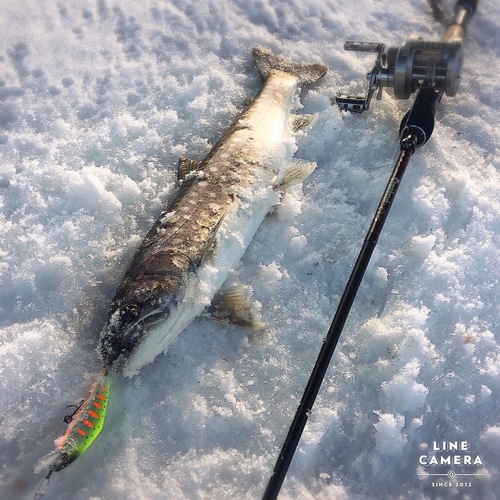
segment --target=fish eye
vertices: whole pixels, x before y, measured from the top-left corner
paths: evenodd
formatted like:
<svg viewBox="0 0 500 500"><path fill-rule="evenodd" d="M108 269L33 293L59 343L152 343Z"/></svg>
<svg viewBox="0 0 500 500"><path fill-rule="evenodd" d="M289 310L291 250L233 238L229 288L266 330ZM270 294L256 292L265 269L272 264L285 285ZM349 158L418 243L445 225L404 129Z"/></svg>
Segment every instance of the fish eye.
<svg viewBox="0 0 500 500"><path fill-rule="evenodd" d="M61 454L60 459L62 463L68 463L70 459L70 457L68 453L65 452Z"/></svg>
<svg viewBox="0 0 500 500"><path fill-rule="evenodd" d="M123 307L122 312L126 321L131 322L135 320L139 317L141 309L139 305L135 303L129 303Z"/></svg>

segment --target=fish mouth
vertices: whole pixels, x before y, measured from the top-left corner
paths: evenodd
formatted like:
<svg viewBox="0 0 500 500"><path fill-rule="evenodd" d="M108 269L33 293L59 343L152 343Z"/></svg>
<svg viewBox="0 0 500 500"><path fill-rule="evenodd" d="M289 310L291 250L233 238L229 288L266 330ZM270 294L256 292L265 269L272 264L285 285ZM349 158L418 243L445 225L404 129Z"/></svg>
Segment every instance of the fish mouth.
<svg viewBox="0 0 500 500"><path fill-rule="evenodd" d="M119 287L112 304L107 322L102 331L98 346L98 352L105 370L121 372L142 342L147 338L150 331L168 318L171 312L183 298L185 290L184 283L180 276L169 274L160 278L155 275L134 283L133 286Z"/></svg>
<svg viewBox="0 0 500 500"><path fill-rule="evenodd" d="M99 341L98 350L104 369L120 373L124 368L138 347L148 335L150 330L162 323L168 318L170 308L161 308L163 309L151 312L131 325L123 325L116 321L117 314L112 315L103 329Z"/></svg>
<svg viewBox="0 0 500 500"><path fill-rule="evenodd" d="M118 372L121 370L142 340L146 333L145 329L139 328L127 329L130 331L125 331L115 326L108 323L102 331L98 347L99 355L101 359L104 369Z"/></svg>

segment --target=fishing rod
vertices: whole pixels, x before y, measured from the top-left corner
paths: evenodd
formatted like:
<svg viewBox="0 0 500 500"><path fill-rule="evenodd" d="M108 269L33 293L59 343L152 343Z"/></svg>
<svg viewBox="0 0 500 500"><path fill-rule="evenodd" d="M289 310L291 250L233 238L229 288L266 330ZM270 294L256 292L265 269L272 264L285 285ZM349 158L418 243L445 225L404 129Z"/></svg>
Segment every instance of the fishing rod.
<svg viewBox="0 0 500 500"><path fill-rule="evenodd" d="M341 109L359 113L369 109L373 95L378 89L377 100L381 100L381 92L384 87L393 88L395 96L400 99L407 99L417 91L417 96L411 109L404 117L401 123L399 133L400 153L363 244L318 357L278 458L272 475L263 496L263 500L273 500L277 498L311 411L363 277L408 164L416 149L428 141L433 131L436 108L444 93L451 97L456 94L461 78L463 54L462 42L465 36L465 26L476 11L479 0L457 0L453 18L439 42L429 42L412 36L400 47L390 47L386 52L384 44L347 41L343 47L347 50L378 53L375 64L368 76L369 86L366 97L339 96L335 99Z"/></svg>

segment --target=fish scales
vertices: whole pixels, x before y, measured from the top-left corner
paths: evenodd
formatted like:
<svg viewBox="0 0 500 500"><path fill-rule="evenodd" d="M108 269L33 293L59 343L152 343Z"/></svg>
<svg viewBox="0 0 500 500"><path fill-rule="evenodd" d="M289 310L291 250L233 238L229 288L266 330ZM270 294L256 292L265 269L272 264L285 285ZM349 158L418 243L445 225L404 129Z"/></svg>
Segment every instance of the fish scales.
<svg viewBox="0 0 500 500"><path fill-rule="evenodd" d="M239 188L247 188L252 173L259 169L265 169L268 173L265 184L270 185L275 172L272 165L266 164L262 144L256 141L256 130L276 128L276 122L284 129L284 121L280 122L282 112L279 103L287 97L283 91L283 83L288 84L288 94L295 94L297 79L277 70L269 79L268 85L234 124L224 140L217 143L211 156L199 166L206 173L202 180L188 181L188 185L181 190L147 235L130 267L133 268L156 253L173 247L188 256L194 263L199 264L206 249L206 244L228 210L230 205L239 203L235 196ZM265 100L265 107L259 97ZM262 128L263 123L269 124Z"/></svg>
<svg viewBox="0 0 500 500"><path fill-rule="evenodd" d="M318 80L326 71L326 67L318 64L306 65L288 62L260 48L254 48L254 59L265 83L254 100L241 114L199 165L199 171L187 175L176 195L145 237L114 296L106 324L101 335L99 353L105 369L132 375L166 349L182 330L205 308L239 261L262 221L272 206L278 202L279 196L273 189L273 180L286 160L293 155L294 142L287 139L291 136L290 118L298 85Z"/></svg>

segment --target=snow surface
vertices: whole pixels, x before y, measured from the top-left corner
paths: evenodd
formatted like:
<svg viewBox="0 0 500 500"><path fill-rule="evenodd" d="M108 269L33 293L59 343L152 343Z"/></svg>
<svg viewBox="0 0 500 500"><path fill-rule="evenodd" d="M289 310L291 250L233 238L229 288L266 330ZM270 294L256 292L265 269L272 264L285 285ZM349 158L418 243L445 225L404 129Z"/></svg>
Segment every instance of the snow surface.
<svg viewBox="0 0 500 500"><path fill-rule="evenodd" d="M114 291L133 253L175 188L175 170L179 154L201 159L262 84L251 59L251 48L258 43L290 59L326 63L331 69L325 78L302 94L303 112L320 114L310 134L300 136L297 156L320 165L305 184L291 189L279 210L264 221L231 282L253 285L267 329L260 333L200 316L167 351L133 379L114 378L106 424L100 438L72 466L52 477L46 499L260 499L339 299L395 160L396 130L410 104L386 95L361 117L342 114L329 103L335 93L361 94L374 57L343 51L345 38L401 45L410 33L438 40L444 29L431 18L427 1L255 0L46 1L2 0L0 20L0 280L0 471L0 499L30 499L42 477L31 470L38 459L53 449L53 440L64 432L64 407L86 396L88 373L100 370L95 348ZM468 31L463 79L457 97L442 99L432 140L412 159L284 485L281 499L349 499L500 498L500 353L499 280L500 274L499 47L500 12L493 0L482 0ZM480 456L484 466L452 467L456 473L484 473L462 478L471 487L431 486L436 479L418 473L447 473L451 467L419 466L420 455L430 456L434 441L467 441L472 456ZM444 1L448 13L455 2Z"/></svg>

